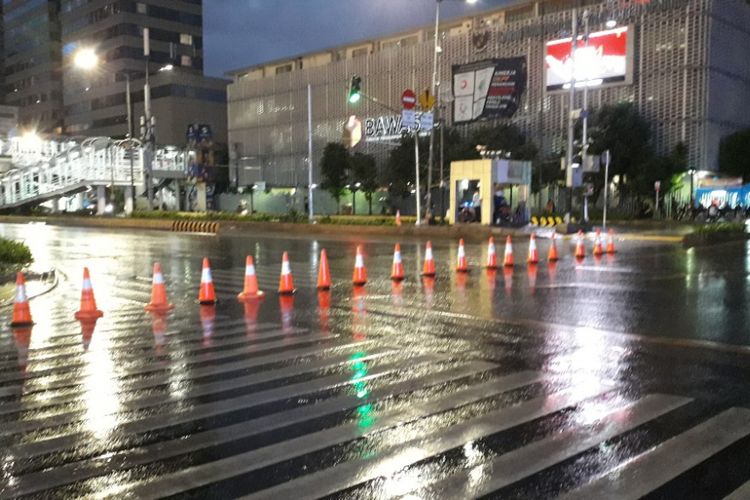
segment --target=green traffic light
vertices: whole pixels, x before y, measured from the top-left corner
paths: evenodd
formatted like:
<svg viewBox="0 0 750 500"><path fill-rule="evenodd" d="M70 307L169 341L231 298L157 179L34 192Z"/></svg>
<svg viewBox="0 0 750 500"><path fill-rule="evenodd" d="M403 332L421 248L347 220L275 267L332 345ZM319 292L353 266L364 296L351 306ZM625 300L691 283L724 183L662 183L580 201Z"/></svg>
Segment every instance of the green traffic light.
<svg viewBox="0 0 750 500"><path fill-rule="evenodd" d="M356 75L352 77L350 84L348 98L349 103L354 104L358 103L361 98L361 78Z"/></svg>

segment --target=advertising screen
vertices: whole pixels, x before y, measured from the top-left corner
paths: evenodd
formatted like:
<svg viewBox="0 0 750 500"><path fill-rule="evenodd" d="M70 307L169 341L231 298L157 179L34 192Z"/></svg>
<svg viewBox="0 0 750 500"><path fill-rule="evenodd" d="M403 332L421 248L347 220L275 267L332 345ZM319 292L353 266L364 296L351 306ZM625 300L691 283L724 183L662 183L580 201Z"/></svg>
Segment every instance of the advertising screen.
<svg viewBox="0 0 750 500"><path fill-rule="evenodd" d="M632 41L629 36L629 30L627 26L604 31L591 33L587 47L582 37L578 37L574 60L571 56L571 38L556 40L547 42L545 58L546 74L546 88L550 91L565 89L570 87L572 68L575 72L576 87L588 86L592 87L609 84L625 84L632 83Z"/></svg>

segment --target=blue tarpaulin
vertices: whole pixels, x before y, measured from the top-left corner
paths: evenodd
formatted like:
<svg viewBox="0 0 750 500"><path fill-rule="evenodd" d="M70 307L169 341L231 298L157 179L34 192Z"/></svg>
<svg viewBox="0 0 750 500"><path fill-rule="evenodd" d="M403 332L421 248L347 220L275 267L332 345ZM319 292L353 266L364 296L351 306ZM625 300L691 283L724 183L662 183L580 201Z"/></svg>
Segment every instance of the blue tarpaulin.
<svg viewBox="0 0 750 500"><path fill-rule="evenodd" d="M700 187L696 189L695 195L697 203L705 207L710 206L713 202L717 202L721 207L726 203L729 207L734 208L738 206L746 207L750 206L750 183L743 186L727 187Z"/></svg>

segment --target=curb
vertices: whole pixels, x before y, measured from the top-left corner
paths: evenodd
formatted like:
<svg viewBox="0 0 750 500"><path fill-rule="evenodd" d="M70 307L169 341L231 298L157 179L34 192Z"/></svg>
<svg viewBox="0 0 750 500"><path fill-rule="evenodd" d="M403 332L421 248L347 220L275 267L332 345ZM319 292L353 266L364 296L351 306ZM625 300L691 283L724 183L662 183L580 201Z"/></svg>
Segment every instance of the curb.
<svg viewBox="0 0 750 500"><path fill-rule="evenodd" d="M42 277L42 276L51 274L54 276L54 280L49 287L39 292L34 295L28 295L28 301L39 297L45 295L55 289L58 285L60 280L59 276L61 272L53 267L51 270L43 273L26 273L26 278ZM15 298L7 301L0 303L0 308L6 308L10 307L14 304Z"/></svg>

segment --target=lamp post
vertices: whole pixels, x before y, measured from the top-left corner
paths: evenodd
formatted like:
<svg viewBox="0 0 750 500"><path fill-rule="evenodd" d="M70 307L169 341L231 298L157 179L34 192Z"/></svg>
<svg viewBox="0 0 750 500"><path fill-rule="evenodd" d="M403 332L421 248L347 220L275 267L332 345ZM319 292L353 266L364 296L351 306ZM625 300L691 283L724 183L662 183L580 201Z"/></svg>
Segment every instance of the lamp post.
<svg viewBox="0 0 750 500"><path fill-rule="evenodd" d="M131 76L129 70L115 71L115 75L122 75L125 77L126 87L125 93L126 97L127 133L128 145L130 160L130 175L131 205L134 210L135 206L134 164L133 153L133 140L134 131L131 84ZM82 48L76 52L73 59L74 65L78 68L86 71L90 71L99 66L99 59L95 51L90 48ZM149 72L147 66L144 99L144 104L147 116L151 116L150 109L150 90L148 81L149 77ZM158 72L171 71L174 69L173 65L168 64L159 68ZM153 191L151 191L150 204L151 209L153 200Z"/></svg>
<svg viewBox="0 0 750 500"><path fill-rule="evenodd" d="M436 0L435 24L433 37L434 41L433 62L433 69L431 87L431 94L439 99L434 109L440 111L440 101L437 89L440 84L439 80L438 63L439 55L442 51L439 41L440 7L443 0ZM435 154L435 128L434 125L430 132L430 137L428 157L426 204L426 209L431 211L431 198L432 176ZM479 0L462 0L468 4L475 4ZM441 174L440 182L441 190L441 201L442 199L442 189L443 179ZM417 224L419 224L421 216L418 209L417 218ZM417 198L419 198L419 190L417 190ZM415 133L415 144L417 140ZM439 121L435 119L435 124ZM440 123L441 127L445 124Z"/></svg>

